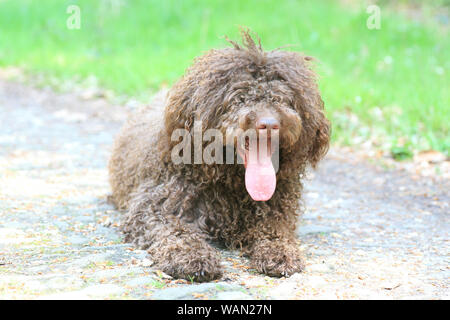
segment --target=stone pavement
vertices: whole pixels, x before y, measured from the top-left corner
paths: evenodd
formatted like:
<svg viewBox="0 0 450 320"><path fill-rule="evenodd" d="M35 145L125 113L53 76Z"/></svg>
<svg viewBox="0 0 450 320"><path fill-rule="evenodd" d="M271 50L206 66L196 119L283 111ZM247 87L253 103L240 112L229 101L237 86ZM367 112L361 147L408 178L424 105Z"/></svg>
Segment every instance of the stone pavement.
<svg viewBox="0 0 450 320"><path fill-rule="evenodd" d="M261 275L248 267L248 261L237 252L221 251L226 272L219 281L199 284L171 278L152 267L151 257L145 252L122 242L123 237L117 228L121 214L105 201L110 191L106 166L113 138L131 108L112 105L101 99L84 99L74 94L56 94L48 90L34 89L21 84L0 80L0 299L449 299L449 180L430 177L414 177L405 171L386 169L333 148L318 170L310 173L305 182L306 211L298 231L306 261L306 271L288 278L273 278Z"/></svg>

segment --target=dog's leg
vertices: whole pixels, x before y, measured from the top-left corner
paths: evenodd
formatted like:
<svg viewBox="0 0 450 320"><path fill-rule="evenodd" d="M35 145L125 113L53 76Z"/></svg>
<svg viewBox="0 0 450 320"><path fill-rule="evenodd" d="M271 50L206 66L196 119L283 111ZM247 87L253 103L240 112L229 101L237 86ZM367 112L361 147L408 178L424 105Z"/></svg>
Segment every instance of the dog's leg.
<svg viewBox="0 0 450 320"><path fill-rule="evenodd" d="M284 221L280 223L280 217L268 216L261 221L250 231L254 238L246 250L250 258L251 266L260 272L272 276L289 276L295 273L300 272L304 269L304 265L300 250L295 235L295 230Z"/></svg>
<svg viewBox="0 0 450 320"><path fill-rule="evenodd" d="M142 184L132 198L122 228L126 235L126 241L130 241L140 247L148 250L157 268L174 277L201 282L219 278L222 274L219 253L206 242L204 234L192 228L189 224L178 218L188 213L195 201L195 190L185 187L184 183L178 183L175 179L169 182L155 186L151 181Z"/></svg>

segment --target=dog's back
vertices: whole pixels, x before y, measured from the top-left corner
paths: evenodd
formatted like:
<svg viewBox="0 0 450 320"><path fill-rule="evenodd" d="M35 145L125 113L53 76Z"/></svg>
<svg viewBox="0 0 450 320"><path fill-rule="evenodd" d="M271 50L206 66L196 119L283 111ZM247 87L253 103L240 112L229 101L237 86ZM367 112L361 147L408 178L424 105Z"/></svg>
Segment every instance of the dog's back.
<svg viewBox="0 0 450 320"><path fill-rule="evenodd" d="M109 163L109 178L112 189L112 199L115 205L120 209L126 209L131 195L143 180L148 178L156 170L158 166L157 138L163 126L164 99L159 98L153 100L152 104L139 109L130 116L126 123L121 129L114 142L112 153Z"/></svg>

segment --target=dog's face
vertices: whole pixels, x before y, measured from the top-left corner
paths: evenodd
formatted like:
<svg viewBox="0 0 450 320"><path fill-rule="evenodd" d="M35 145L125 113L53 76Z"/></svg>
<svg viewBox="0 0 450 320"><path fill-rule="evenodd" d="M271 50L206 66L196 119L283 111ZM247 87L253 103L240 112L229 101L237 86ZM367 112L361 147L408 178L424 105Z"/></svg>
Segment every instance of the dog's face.
<svg viewBox="0 0 450 320"><path fill-rule="evenodd" d="M283 74L275 71L277 67L284 67L277 64L277 59L268 54L266 65L259 68L255 66L244 69L235 75L234 86L224 97L224 109L218 125L226 138L225 143L234 147L241 158L246 169L245 179L247 190L254 200L262 201L269 200L276 188L276 172L279 167L280 154L285 158L289 154L301 163L307 161L314 165L319 160L321 149L328 147L328 138L329 132L328 123L322 113L321 99L313 79L309 79L308 86L299 87L300 83L290 83L283 78ZM318 105L305 103L311 100ZM298 74L303 71L297 70Z"/></svg>
<svg viewBox="0 0 450 320"><path fill-rule="evenodd" d="M301 116L292 103L294 94L288 86L279 80L259 82L256 80L248 80L247 85L235 92L231 93L235 98L227 104L228 106L221 118L220 129L226 137L226 144L232 143L237 150L240 156L245 160L244 166L248 160L251 143L255 143L256 148L264 142L268 147L272 146L280 149L284 152L292 149L299 139L302 132L302 120ZM270 152L272 154L276 151L272 149Z"/></svg>
<svg viewBox="0 0 450 320"><path fill-rule="evenodd" d="M246 187L254 200L268 200L275 189L276 173L272 162L274 153L279 151L280 169L287 168L303 167L306 162L314 166L327 151L329 142L330 128L323 111L323 103L319 93L314 72L310 69L308 62L311 58L292 52L278 50L265 52L255 44L248 34L244 34L245 49L233 42L234 48L219 50L213 50L198 59L185 75L173 88L169 96L165 117L165 123L168 134L178 128L191 129L196 120L202 121L203 131L210 129L221 130L225 145L232 146L244 161L241 165L246 167Z"/></svg>

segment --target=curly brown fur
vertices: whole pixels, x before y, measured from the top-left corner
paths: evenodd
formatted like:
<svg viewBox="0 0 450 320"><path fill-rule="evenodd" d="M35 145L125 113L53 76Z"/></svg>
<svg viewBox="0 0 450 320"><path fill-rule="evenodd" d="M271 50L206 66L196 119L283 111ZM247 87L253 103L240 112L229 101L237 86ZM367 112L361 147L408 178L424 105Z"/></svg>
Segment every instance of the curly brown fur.
<svg viewBox="0 0 450 320"><path fill-rule="evenodd" d="M248 31L243 31L243 46L231 41L233 48L213 50L198 58L169 92L163 114L158 106L148 107L131 117L116 139L109 167L114 202L119 208L127 210L122 227L128 241L148 250L159 268L172 276L201 281L207 281L221 277L220 255L208 242L212 240L219 241L231 248L239 248L250 257L251 265L262 273L275 276L286 276L302 270L303 266L295 234L300 208L302 188L300 178L308 164L315 166L328 150L330 127L324 113L323 103L318 90L315 74L309 66L311 58L298 53L276 50L267 52L254 42ZM178 143L170 140L174 129L186 129L192 132L195 120L202 120L204 130L217 127L225 134L227 128L243 129L254 126L255 119L262 114L269 114L280 122L279 169L277 173L277 187L271 199L264 202L252 200L245 188L245 167L240 164L174 164L171 160L171 150Z"/></svg>

